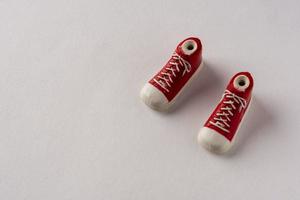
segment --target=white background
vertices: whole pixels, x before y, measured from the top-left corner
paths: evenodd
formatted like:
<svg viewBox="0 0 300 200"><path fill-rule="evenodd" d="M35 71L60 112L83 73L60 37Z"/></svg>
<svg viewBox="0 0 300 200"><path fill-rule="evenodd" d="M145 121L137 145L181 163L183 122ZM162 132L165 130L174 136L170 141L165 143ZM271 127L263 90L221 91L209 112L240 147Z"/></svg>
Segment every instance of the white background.
<svg viewBox="0 0 300 200"><path fill-rule="evenodd" d="M281 1L242 0L221 1L205 0L185 1L157 0L147 1L53 0L49 1L29 0L1 0L0 8L0 200L54 200L80 200L85 199L126 200L241 199L245 200L262 199L300 199L300 145L299 90L300 2L296 0ZM254 99L250 112L240 130L234 149L226 155L220 156L209 153L196 143L197 133L219 100L230 77L240 71L250 71L255 78ZM203 42L205 67L200 75L182 95L172 112L165 114L152 111L139 100L139 90L166 62L179 42L189 36L199 36Z"/></svg>

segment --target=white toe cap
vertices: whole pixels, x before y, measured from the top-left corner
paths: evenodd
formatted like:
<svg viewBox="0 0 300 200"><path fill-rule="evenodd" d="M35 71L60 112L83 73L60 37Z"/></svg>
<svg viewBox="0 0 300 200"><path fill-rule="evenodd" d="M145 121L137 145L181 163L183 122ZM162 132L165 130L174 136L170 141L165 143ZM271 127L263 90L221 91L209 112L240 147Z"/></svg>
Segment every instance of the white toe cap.
<svg viewBox="0 0 300 200"><path fill-rule="evenodd" d="M217 153L223 153L229 150L232 144L228 139L214 130L206 127L203 127L200 131L198 135L198 142L206 149L212 152Z"/></svg>
<svg viewBox="0 0 300 200"><path fill-rule="evenodd" d="M140 96L144 103L153 109L157 110L162 111L167 109L169 105L169 101L168 100L162 92L151 84L150 83L146 83L144 87L142 89L140 93Z"/></svg>

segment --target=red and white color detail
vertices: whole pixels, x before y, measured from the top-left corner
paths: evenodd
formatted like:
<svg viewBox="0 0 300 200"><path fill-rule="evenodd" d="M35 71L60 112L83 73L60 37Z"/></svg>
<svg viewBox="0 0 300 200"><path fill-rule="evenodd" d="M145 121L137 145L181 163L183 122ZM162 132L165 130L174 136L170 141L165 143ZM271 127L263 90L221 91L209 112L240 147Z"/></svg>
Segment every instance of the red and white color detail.
<svg viewBox="0 0 300 200"><path fill-rule="evenodd" d="M251 99L253 86L254 84L252 76L249 72L240 72L234 76L230 81L219 103L209 118L206 122L204 126L200 131L198 137L198 141L202 146L211 151L217 153L221 153L225 152L230 149L232 145L237 131L249 106Z"/></svg>
<svg viewBox="0 0 300 200"><path fill-rule="evenodd" d="M202 67L202 46L201 42L198 38L192 37L186 39L179 43L173 54L165 66L147 83L145 85L141 91L140 95L145 104L152 108L156 110L166 110L173 103L175 99L182 90L191 79L195 77Z"/></svg>

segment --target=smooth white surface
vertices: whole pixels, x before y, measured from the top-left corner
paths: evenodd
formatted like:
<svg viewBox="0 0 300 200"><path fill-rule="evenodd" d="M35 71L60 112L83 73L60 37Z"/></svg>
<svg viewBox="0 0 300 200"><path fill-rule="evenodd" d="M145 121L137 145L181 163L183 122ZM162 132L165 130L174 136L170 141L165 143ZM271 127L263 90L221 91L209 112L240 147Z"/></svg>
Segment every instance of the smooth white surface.
<svg viewBox="0 0 300 200"><path fill-rule="evenodd" d="M168 100L164 94L157 88L151 84L147 82L142 89L140 93L140 97L143 102L148 106L153 109L159 111L163 111L167 109L171 103L168 102Z"/></svg>
<svg viewBox="0 0 300 200"><path fill-rule="evenodd" d="M26 0L1 0L0 5L0 196L2 200L48 200L87 199L130 200L235 199L251 200L256 199L298 199L300 195L300 156L299 73L300 22L299 1L242 1L238 0L222 1L203 0L199 1L140 1L56 0L48 1ZM166 62L179 41L190 36L199 36L203 41L205 66L194 84L181 96L176 109L172 113L162 114L151 110L140 101L139 91L148 79ZM240 130L234 147L228 155L217 156L206 151L197 144L197 133L219 100L230 77L237 72L248 70L252 73L255 80L254 97L249 115Z"/></svg>
<svg viewBox="0 0 300 200"><path fill-rule="evenodd" d="M209 151L219 154L227 152L231 147L232 146L232 142L231 142L226 138L222 135L216 131L210 128L206 127L202 127L199 132L197 139L198 139L199 144Z"/></svg>

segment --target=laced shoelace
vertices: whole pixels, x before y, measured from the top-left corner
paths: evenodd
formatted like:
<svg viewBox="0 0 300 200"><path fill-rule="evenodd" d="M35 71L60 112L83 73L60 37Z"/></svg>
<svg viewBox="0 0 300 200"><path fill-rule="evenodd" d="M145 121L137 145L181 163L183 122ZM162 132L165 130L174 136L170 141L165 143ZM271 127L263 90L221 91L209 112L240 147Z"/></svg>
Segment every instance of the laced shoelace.
<svg viewBox="0 0 300 200"><path fill-rule="evenodd" d="M183 76L187 73L191 71L191 64L187 61L185 60L179 55L175 52L174 52L169 62L169 66L164 69L166 70L162 71L156 78L152 79L165 90L167 91L165 92L169 92L169 90L174 82L174 78L177 77L178 73L182 70L183 70L182 75Z"/></svg>
<svg viewBox="0 0 300 200"><path fill-rule="evenodd" d="M238 111L241 112L243 108L244 109L245 109L247 105L247 101L243 98L236 95L228 90L226 90L222 97L221 102L225 97L226 99L227 100L223 101L224 106L220 109L222 111L217 113L216 112L216 117L213 118L215 122L211 121L208 122L213 125L214 125L224 131L228 133L229 133L231 118L233 115L234 117L234 110L238 109L237 108L236 105L238 105L239 106Z"/></svg>

